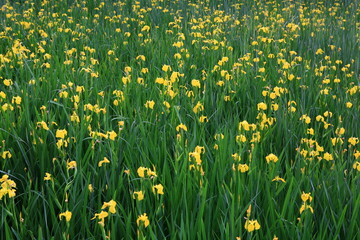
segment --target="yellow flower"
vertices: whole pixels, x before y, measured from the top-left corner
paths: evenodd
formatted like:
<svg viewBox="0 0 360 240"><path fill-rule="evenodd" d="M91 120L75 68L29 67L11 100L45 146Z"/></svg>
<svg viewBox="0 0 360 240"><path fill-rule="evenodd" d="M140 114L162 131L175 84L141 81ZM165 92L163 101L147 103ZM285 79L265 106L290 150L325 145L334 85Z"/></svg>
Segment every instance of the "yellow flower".
<svg viewBox="0 0 360 240"><path fill-rule="evenodd" d="M171 71L172 70L170 65L163 65L162 68L163 71L166 72Z"/></svg>
<svg viewBox="0 0 360 240"><path fill-rule="evenodd" d="M194 113L198 113L199 111L203 111L204 110L204 106L199 102L194 106L193 111Z"/></svg>
<svg viewBox="0 0 360 240"><path fill-rule="evenodd" d="M280 181L284 183L286 182L284 179L278 176L277 176L273 179L272 180L272 181L276 181L280 182Z"/></svg>
<svg viewBox="0 0 360 240"><path fill-rule="evenodd" d="M221 133L219 134L215 134L214 137L215 140L220 140L224 139L224 135Z"/></svg>
<svg viewBox="0 0 360 240"><path fill-rule="evenodd" d="M247 140L246 136L241 134L236 136L236 141L241 142L246 142Z"/></svg>
<svg viewBox="0 0 360 240"><path fill-rule="evenodd" d="M245 229L249 232L253 232L252 231L260 229L261 226L260 225L257 220L249 220L247 219L245 223L245 227L244 225Z"/></svg>
<svg viewBox="0 0 360 240"><path fill-rule="evenodd" d="M108 201L110 202L104 202L101 209L104 209L108 207L109 208L109 212L113 214L116 213L116 205L117 203L113 200Z"/></svg>
<svg viewBox="0 0 360 240"><path fill-rule="evenodd" d="M141 71L141 73L145 74L149 72L149 69L147 68L142 68Z"/></svg>
<svg viewBox="0 0 360 240"><path fill-rule="evenodd" d="M224 101L230 101L231 100L230 96L224 96Z"/></svg>
<svg viewBox="0 0 360 240"><path fill-rule="evenodd" d="M16 183L12 180L10 180L8 175L4 174L0 179L1 186L0 191L0 200L3 199L1 198L7 194L10 199L16 195Z"/></svg>
<svg viewBox="0 0 360 240"><path fill-rule="evenodd" d="M353 169L357 169L355 170L360 171L360 162L355 162L353 165Z"/></svg>
<svg viewBox="0 0 360 240"><path fill-rule="evenodd" d="M292 106L291 105L288 109L289 112L296 112L296 108Z"/></svg>
<svg viewBox="0 0 360 240"><path fill-rule="evenodd" d="M140 55L136 57L136 61L137 60L145 61L146 59L147 58L143 55Z"/></svg>
<svg viewBox="0 0 360 240"><path fill-rule="evenodd" d="M324 154L323 158L328 161L334 160L333 159L333 158L332 154L331 154L327 152L325 153Z"/></svg>
<svg viewBox="0 0 360 240"><path fill-rule="evenodd" d="M12 85L13 85L13 81L10 79L5 79L4 81L3 79L3 84L8 87Z"/></svg>
<svg viewBox="0 0 360 240"><path fill-rule="evenodd" d="M189 160L190 162L193 158L198 166L199 165L202 163L202 162L200 154L205 152L205 148L200 146L196 146L194 152L190 152L189 155Z"/></svg>
<svg viewBox="0 0 360 240"><path fill-rule="evenodd" d="M88 187L89 192L93 192L93 188L92 184L89 184Z"/></svg>
<svg viewBox="0 0 360 240"><path fill-rule="evenodd" d="M4 151L1 155L3 159L7 159L6 158L10 159L12 157L12 153L11 155L10 151Z"/></svg>
<svg viewBox="0 0 360 240"><path fill-rule="evenodd" d="M245 129L243 130L248 131L250 130L250 124L245 120L239 123L239 130Z"/></svg>
<svg viewBox="0 0 360 240"><path fill-rule="evenodd" d="M191 81L191 85L194 87L201 88L201 84L199 80L194 79Z"/></svg>
<svg viewBox="0 0 360 240"><path fill-rule="evenodd" d="M267 107L266 103L262 102L261 102L257 104L257 110L266 110L267 108Z"/></svg>
<svg viewBox="0 0 360 240"><path fill-rule="evenodd" d="M307 124L309 124L311 122L311 118L307 115L305 114L301 116L299 120L301 120Z"/></svg>
<svg viewBox="0 0 360 240"><path fill-rule="evenodd" d="M136 191L134 192L133 193L133 198L138 200L139 201L143 200L144 199L144 195L142 191Z"/></svg>
<svg viewBox="0 0 360 240"><path fill-rule="evenodd" d="M125 124L125 122L124 121L118 121L118 125L121 130L124 126Z"/></svg>
<svg viewBox="0 0 360 240"><path fill-rule="evenodd" d="M46 122L42 121L41 122L37 122L37 126L40 127L40 126L45 130L49 130L49 129Z"/></svg>
<svg viewBox="0 0 360 240"><path fill-rule="evenodd" d="M140 224L141 221L143 223L145 228L150 224L150 222L148 218L146 213L143 214L139 216L138 215L137 222L136 220L138 227Z"/></svg>
<svg viewBox="0 0 360 240"><path fill-rule="evenodd" d="M251 203L246 211L247 215L246 213L247 218L249 218L251 214L252 207Z"/></svg>
<svg viewBox="0 0 360 240"><path fill-rule="evenodd" d="M109 213L108 215L108 212L102 211L98 214L96 213L93 218L90 219L93 220L96 218L100 220L98 223L102 226L104 226L105 218L108 217Z"/></svg>
<svg viewBox="0 0 360 240"><path fill-rule="evenodd" d="M160 77L158 77L155 79L155 83L161 84L165 84L165 79Z"/></svg>
<svg viewBox="0 0 360 240"><path fill-rule="evenodd" d="M313 198L311 197L311 193L307 193L303 192L301 196L301 198L303 202L307 202L307 201L311 202Z"/></svg>
<svg viewBox="0 0 360 240"><path fill-rule="evenodd" d="M139 176L139 177L144 178L145 176L145 171L147 171L147 168L143 167L139 167L137 170L137 172Z"/></svg>
<svg viewBox="0 0 360 240"><path fill-rule="evenodd" d="M6 98L6 94L2 91L0 91L0 98L5 99Z"/></svg>
<svg viewBox="0 0 360 240"><path fill-rule="evenodd" d="M333 115L333 113L329 111L325 111L323 115L325 116L323 117L332 117Z"/></svg>
<svg viewBox="0 0 360 240"><path fill-rule="evenodd" d="M153 109L155 104L155 103L152 99L151 101L149 100L145 103L145 107L148 108Z"/></svg>
<svg viewBox="0 0 360 240"><path fill-rule="evenodd" d="M202 123L209 121L208 120L207 116L202 115L202 116L199 117L199 122Z"/></svg>
<svg viewBox="0 0 360 240"><path fill-rule="evenodd" d="M307 130L307 134L312 135L314 135L314 129L312 128L308 128Z"/></svg>
<svg viewBox="0 0 360 240"><path fill-rule="evenodd" d="M68 94L69 95L67 91L62 91L59 93L59 97L62 98L68 98Z"/></svg>
<svg viewBox="0 0 360 240"><path fill-rule="evenodd" d="M343 135L345 132L345 128L338 128L335 130L335 134L339 136Z"/></svg>
<svg viewBox="0 0 360 240"><path fill-rule="evenodd" d="M266 159L267 163L270 163L272 160L274 163L278 161L278 157L275 155L271 153L271 155L270 153L267 157L266 155Z"/></svg>
<svg viewBox="0 0 360 240"><path fill-rule="evenodd" d="M51 174L46 172L45 174L44 181L48 181L53 179L52 178Z"/></svg>
<svg viewBox="0 0 360 240"><path fill-rule="evenodd" d="M249 171L249 166L246 164L239 164L238 167L238 171L242 172L243 173Z"/></svg>
<svg viewBox="0 0 360 240"><path fill-rule="evenodd" d="M21 104L22 98L20 96L16 96L12 98L12 102L10 103L16 103L17 105Z"/></svg>
<svg viewBox="0 0 360 240"><path fill-rule="evenodd" d="M100 167L105 163L110 163L110 162L105 156L104 159L100 161L99 160L98 167Z"/></svg>
<svg viewBox="0 0 360 240"><path fill-rule="evenodd" d="M65 138L67 134L67 130L65 129L60 130L62 129L58 129L56 132L56 137L59 138L64 139Z"/></svg>
<svg viewBox="0 0 360 240"><path fill-rule="evenodd" d="M218 86L222 86L226 83L225 82L221 80L217 82L216 85Z"/></svg>
<svg viewBox="0 0 360 240"><path fill-rule="evenodd" d="M149 178L157 177L155 166L154 168L153 166L154 170L152 170L149 168L147 168L147 176L151 177Z"/></svg>
<svg viewBox="0 0 360 240"><path fill-rule="evenodd" d="M232 157L234 161L240 161L241 160L241 156L237 153L233 153L235 154L232 154Z"/></svg>
<svg viewBox="0 0 360 240"><path fill-rule="evenodd" d="M125 85L131 81L131 77L130 79L131 76L124 76L123 78L122 76L122 81L124 85Z"/></svg>
<svg viewBox="0 0 360 240"><path fill-rule="evenodd" d="M348 140L349 143L354 146L355 145L359 143L359 139L355 137L350 137Z"/></svg>
<svg viewBox="0 0 360 240"><path fill-rule="evenodd" d="M67 167L68 169L72 169L76 168L77 164L76 165L76 161L71 161L67 163Z"/></svg>
<svg viewBox="0 0 360 240"><path fill-rule="evenodd" d="M288 74L288 78L291 82L295 77L294 74L290 74L289 76Z"/></svg>
<svg viewBox="0 0 360 240"><path fill-rule="evenodd" d="M171 106L169 102L165 101L163 103L168 110Z"/></svg>
<svg viewBox="0 0 360 240"><path fill-rule="evenodd" d="M59 139L56 144L59 150L62 146L67 147L68 145L68 141L61 139Z"/></svg>
<svg viewBox="0 0 360 240"><path fill-rule="evenodd" d="M59 214L59 217L61 221L62 217L65 217L66 222L69 222L71 220L72 214L70 211L66 211L64 212Z"/></svg>
<svg viewBox="0 0 360 240"><path fill-rule="evenodd" d="M318 48L315 54L317 55L320 55L324 53L324 50L323 50L319 48L319 50Z"/></svg>
<svg viewBox="0 0 360 240"><path fill-rule="evenodd" d="M138 77L137 80L138 83L144 85L144 78Z"/></svg>
<svg viewBox="0 0 360 240"><path fill-rule="evenodd" d="M307 202L304 202L300 208L299 213L300 211L300 215L304 210L308 209L312 212L310 213L314 213L314 211L312 207L309 205L305 203Z"/></svg>
<svg viewBox="0 0 360 240"><path fill-rule="evenodd" d="M147 33L150 29L150 26L146 25L141 29L142 33L143 31L147 31Z"/></svg>
<svg viewBox="0 0 360 240"><path fill-rule="evenodd" d="M131 72L132 72L132 68L130 66L126 66L124 69L125 73L128 74Z"/></svg>
<svg viewBox="0 0 360 240"><path fill-rule="evenodd" d="M185 125L181 123L182 124L180 124L176 127L176 131L178 131L179 133L180 129L184 129L182 130L187 131L187 129L186 125Z"/></svg>
<svg viewBox="0 0 360 240"><path fill-rule="evenodd" d="M163 190L163 186L160 184L156 184L158 185L153 186L152 189L153 192L159 194L159 195L163 195L164 194Z"/></svg>

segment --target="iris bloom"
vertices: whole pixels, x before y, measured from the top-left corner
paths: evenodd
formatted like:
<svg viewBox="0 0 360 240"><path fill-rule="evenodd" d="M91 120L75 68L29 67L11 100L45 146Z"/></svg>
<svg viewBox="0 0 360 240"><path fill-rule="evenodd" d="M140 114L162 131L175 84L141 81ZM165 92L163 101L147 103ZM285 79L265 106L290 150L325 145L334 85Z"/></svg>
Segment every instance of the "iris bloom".
<svg viewBox="0 0 360 240"><path fill-rule="evenodd" d="M109 208L109 212L113 214L116 213L116 203L117 205L116 201L112 200L108 201L110 202L104 202L103 206L102 204L102 209L104 209L108 207Z"/></svg>
<svg viewBox="0 0 360 240"><path fill-rule="evenodd" d="M244 225L245 229L249 232L253 232L252 231L260 229L261 226L260 225L257 220L249 220L247 219L245 223L245 227Z"/></svg>
<svg viewBox="0 0 360 240"><path fill-rule="evenodd" d="M160 184L156 184L158 185L153 186L152 189L153 192L159 194L159 195L163 195L164 194L163 190L163 186Z"/></svg>
<svg viewBox="0 0 360 240"><path fill-rule="evenodd" d="M98 214L95 214L93 218L90 220L95 220L93 219L97 218L101 221L97 222L102 226L104 226L104 222L106 217L108 217L108 212L102 211Z"/></svg>
<svg viewBox="0 0 360 240"><path fill-rule="evenodd" d="M267 163L270 163L272 160L274 163L278 161L278 157L275 155L271 153L271 155L270 153L267 157L266 155L266 159Z"/></svg>
<svg viewBox="0 0 360 240"><path fill-rule="evenodd" d="M142 221L142 224L143 222L145 229L150 223L150 222L146 213L145 213L141 215L140 215L137 220L137 222L136 220L138 227Z"/></svg>
<svg viewBox="0 0 360 240"><path fill-rule="evenodd" d="M70 211L66 211L64 212L59 214L59 217L61 221L62 217L65 217L66 222L69 222L71 220L72 214Z"/></svg>

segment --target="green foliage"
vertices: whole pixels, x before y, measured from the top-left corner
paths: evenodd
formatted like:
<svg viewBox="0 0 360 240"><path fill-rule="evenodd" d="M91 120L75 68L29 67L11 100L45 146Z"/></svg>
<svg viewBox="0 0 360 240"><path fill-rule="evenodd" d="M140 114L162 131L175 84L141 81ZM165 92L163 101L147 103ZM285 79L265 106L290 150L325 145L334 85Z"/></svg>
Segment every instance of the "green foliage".
<svg viewBox="0 0 360 240"><path fill-rule="evenodd" d="M0 239L293 239L358 239L360 226L359 149L360 88L359 75L359 23L360 9L357 1L168 1L60 1L7 1L0 9L0 184Z"/></svg>

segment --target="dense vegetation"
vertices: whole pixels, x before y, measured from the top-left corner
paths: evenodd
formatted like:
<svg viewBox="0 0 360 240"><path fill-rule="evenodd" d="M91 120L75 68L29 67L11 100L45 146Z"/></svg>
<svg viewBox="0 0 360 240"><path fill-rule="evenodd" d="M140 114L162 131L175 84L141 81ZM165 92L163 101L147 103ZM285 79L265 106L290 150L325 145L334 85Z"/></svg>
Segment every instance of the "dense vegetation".
<svg viewBox="0 0 360 240"><path fill-rule="evenodd" d="M0 7L0 210L0 239L347 239L359 239L360 219L360 124L360 85L359 76L360 8L357 1L261 1L185 1L181 0L123 1L9 1Z"/></svg>

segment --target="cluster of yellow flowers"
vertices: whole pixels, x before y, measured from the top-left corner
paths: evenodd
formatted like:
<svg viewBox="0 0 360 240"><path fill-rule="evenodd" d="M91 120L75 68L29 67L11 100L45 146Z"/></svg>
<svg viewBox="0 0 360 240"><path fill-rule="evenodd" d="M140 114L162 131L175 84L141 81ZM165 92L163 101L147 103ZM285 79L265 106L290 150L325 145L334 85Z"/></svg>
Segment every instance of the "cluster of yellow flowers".
<svg viewBox="0 0 360 240"><path fill-rule="evenodd" d="M191 163L189 167L190 171L191 170L193 169L199 171L201 175L204 175L205 173L203 169L202 164L201 154L204 154L205 152L205 148L201 146L196 146L194 152L190 152L189 155L188 159Z"/></svg>
<svg viewBox="0 0 360 240"><path fill-rule="evenodd" d="M60 182L54 159L60 159L68 179L85 165L96 166L91 171L107 172L109 167L123 169L131 150L122 144L127 141L121 131L125 131L131 142L133 137L124 126L129 123L137 138L151 138L141 124L149 123L156 128L165 121L164 134L160 139L174 144L176 162L185 154L185 163L190 173L187 177L200 177L200 185L206 181L213 162L204 161L205 157L214 157L214 162L225 156L232 175L248 180L249 176L257 171L255 157L260 156L267 169L275 170L268 175L271 186L284 186L292 176L278 170L283 162L301 166L302 174L310 165L334 167L342 159L351 158L350 170L358 174L360 167L359 135L345 122L359 110L358 99L360 88L356 79L357 59L351 59L330 35L329 40L304 52L300 44L302 35L309 31L309 41L315 41L317 36L327 33L327 20L333 21L335 27L343 30L352 25L359 29L360 23L349 24L349 20L340 14L340 0L329 8L322 2L305 4L295 1L259 1L243 3L228 3L231 11L221 10L224 6L220 4L214 8L209 7L209 1L183 1L190 15L165 5L165 1L107 1L91 4L81 1L63 8L55 4L54 8L45 0L36 11L31 1L26 1L21 11L9 1L0 8L0 13L6 24L1 28L0 37L6 42L0 54L0 117L9 118L7 126L2 128L0 139L27 126L30 131L13 136L31 140L26 154L33 156L43 151L53 156L53 165L46 163L40 178L46 186ZM167 187L158 176L155 167L143 167L151 163L140 163L134 160L124 174L131 182L131 189L126 192L135 206L144 206L146 201L155 197L160 210ZM113 197L91 217L104 227L106 219L117 213L118 199ZM273 129L279 136L292 134L286 148L291 145L291 151L281 151L267 142L272 136ZM0 199L15 196L16 183L4 174L1 179ZM140 207L136 209L138 228L148 227L155 214ZM9 159L19 156L15 143L0 147L0 155L6 165ZM248 209L244 228L250 233L260 229L259 221L251 218L251 204ZM311 193L302 192L300 214L307 210L313 213ZM62 220L71 221L72 213L66 205L58 216ZM213 123L237 128L230 135L228 129L216 129L213 142ZM89 193L100 187L94 182L88 185ZM281 129L285 119L292 129ZM176 141L166 128L176 133ZM244 3L251 10L244 14ZM153 16L160 16L161 25ZM93 175L84 167L84 174ZM295 159L284 159L293 154ZM46 99L40 98L43 90ZM130 3L130 12L125 8ZM138 167L134 172L132 166Z"/></svg>
<svg viewBox="0 0 360 240"><path fill-rule="evenodd" d="M251 213L252 205L249 205L248 209L247 210L247 215L244 227L248 232L252 232L256 230L259 230L261 226L260 225L256 219L254 220L247 219L251 216Z"/></svg>
<svg viewBox="0 0 360 240"><path fill-rule="evenodd" d="M105 217L106 219L109 215L109 213L114 214L116 213L116 205L117 205L116 201L112 200L108 201L110 202L104 202L101 208L101 212L100 213L96 213L92 219L91 220L97 219L100 221L98 222L103 228L105 224ZM107 212L103 210L107 208L108 208L108 212Z"/></svg>
<svg viewBox="0 0 360 240"><path fill-rule="evenodd" d="M314 213L314 211L310 204L312 202L313 198L312 199L311 193L307 193L303 192L301 195L301 199L303 202L303 203L300 208L300 215L304 210L308 209L312 212L310 213Z"/></svg>
<svg viewBox="0 0 360 240"><path fill-rule="evenodd" d="M0 193L0 200L5 196L7 195L9 198L13 198L16 194L16 184L13 180L9 179L9 176L5 174L0 179L1 186Z"/></svg>
<svg viewBox="0 0 360 240"><path fill-rule="evenodd" d="M242 173L249 171L249 167L248 164L244 163L245 164L238 163L237 166L234 162L232 166L233 171L236 171L237 170L241 172ZM240 162L241 160L241 158L238 153L234 153L233 155L232 153L232 157L234 161L235 162Z"/></svg>

